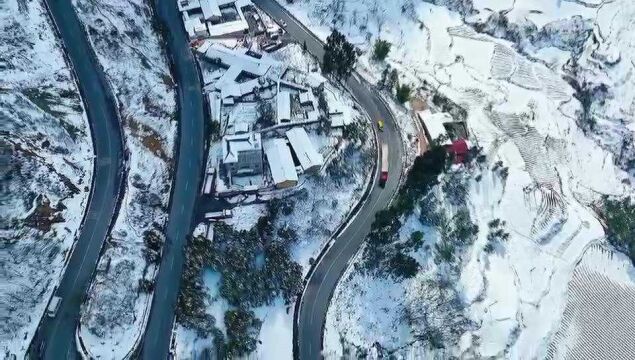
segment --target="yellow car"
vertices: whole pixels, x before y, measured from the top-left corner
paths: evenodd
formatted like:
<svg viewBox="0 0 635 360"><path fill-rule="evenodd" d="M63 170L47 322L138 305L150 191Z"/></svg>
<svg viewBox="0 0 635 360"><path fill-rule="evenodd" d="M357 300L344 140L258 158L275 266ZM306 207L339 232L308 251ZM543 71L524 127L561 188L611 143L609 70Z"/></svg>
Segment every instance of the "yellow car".
<svg viewBox="0 0 635 360"><path fill-rule="evenodd" d="M384 129L384 121L380 119L380 120L377 121L377 125L380 131L383 131Z"/></svg>

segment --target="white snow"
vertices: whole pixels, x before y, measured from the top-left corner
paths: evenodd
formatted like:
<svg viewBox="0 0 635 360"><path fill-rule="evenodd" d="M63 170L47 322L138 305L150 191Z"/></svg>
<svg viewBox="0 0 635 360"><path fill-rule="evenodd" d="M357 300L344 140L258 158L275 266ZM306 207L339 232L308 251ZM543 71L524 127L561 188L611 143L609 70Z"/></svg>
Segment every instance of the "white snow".
<svg viewBox="0 0 635 360"><path fill-rule="evenodd" d="M144 239L152 232L163 242L172 177L173 158L176 130L176 107L174 85L159 35L154 32L151 4L140 0L128 0L100 2L76 0L74 4L118 103L120 121L123 128L124 143L129 155L127 163L127 177L121 207L117 215L88 294L88 300L83 304L79 334L91 355L103 358L122 358L136 347L144 330L153 293L143 291L140 286L142 280L153 281L157 267L155 263L146 262Z"/></svg>
<svg viewBox="0 0 635 360"><path fill-rule="evenodd" d="M93 172L93 151L90 130L80 95L58 38L41 1L0 1L0 113L0 147L2 151L0 202L0 351L6 359L13 355L19 358L23 357L50 298L60 280L74 242L78 238L91 187Z"/></svg>
<svg viewBox="0 0 635 360"><path fill-rule="evenodd" d="M615 166L614 155L600 147L579 128L576 121L581 108L572 88L561 78L562 53L546 50L539 55L551 61L537 62L515 50L509 42L478 33L464 23L461 16L443 7L406 1L379 2L372 0L349 2L334 0L303 0L286 6L323 39L333 25L365 52L358 66L378 79L380 66L369 59L373 41L379 37L393 44L386 63L399 70L401 77L418 86L427 83L427 88L441 93L468 111L467 125L473 141L483 147L490 167L500 159L510 172L506 180L490 170L483 172L481 182L471 181L468 204L472 219L479 227L478 239L461 261L460 278L454 285L464 297L465 315L478 326L464 334L459 342L440 354L472 357L544 357L553 335L558 328L566 302L567 283L578 261L590 245L603 240L605 234L591 205L603 194L624 195L633 193L625 173ZM327 354L341 354L340 335L350 344L370 350L376 340L389 349L398 349L403 356L421 356L423 350L412 344L410 334L395 331L398 318L389 314L405 304L382 294L383 298L372 297L378 293L376 282L384 283L385 292L404 291L415 295L421 276L396 285L384 279L370 281L361 274L348 273L337 289L328 315L325 348ZM518 1L512 3L479 1L476 8L493 6L495 10L514 6L513 18L528 18L539 26L576 14L591 19L597 9L570 2L540 2ZM484 253L488 222L496 217L505 221L511 236L501 249L489 255ZM615 96L614 110L630 106L631 100L618 97L630 93L633 82L626 81L634 66L624 61L624 70L609 73L621 81L608 84ZM632 16L616 12L617 8L631 8L631 1L617 1L609 8L607 3L597 13L608 12L607 21L627 32L632 23ZM605 40L607 48L616 47L615 40ZM423 274L436 271L434 267L424 267ZM391 308L387 313L377 311L382 307ZM545 13L539 14L530 9L541 9ZM633 120L627 109L625 118ZM425 307L425 299L417 301Z"/></svg>
<svg viewBox="0 0 635 360"><path fill-rule="evenodd" d="M341 138L341 130L333 128L329 134L317 132L316 126L304 126L308 138L314 148L324 160L324 166L315 174L301 174L298 178L298 185L290 189L278 190L264 189L257 195L238 195L228 199L233 205L233 218L223 220L237 230L250 230L255 226L259 218L267 213L266 204L259 201L279 197L287 197L294 202L294 210L290 215L280 214L274 226L278 229L287 227L297 232L298 241L290 247L291 256L302 268L302 276L308 271L310 259L315 258L360 199L369 181L375 146L368 122L354 106L354 101L344 90L329 83L324 83L330 111L341 112L342 125L358 121L367 137L367 141L355 144ZM251 309L262 322L257 350L248 357L262 359L292 359L292 331L293 305L285 306L283 299L278 297L269 305ZM318 66L315 61L302 51L301 46L293 44L267 55L289 67L284 80L299 84L319 84L326 80L317 72L305 73ZM177 354L183 358L193 358L200 355L204 348L210 348L211 340L195 340L190 331L177 326ZM228 128L240 123L253 124L256 116L255 106L247 100L228 106L224 106L222 118L227 116ZM216 318L216 326L224 332L224 312L230 309L218 294L218 289L208 280L209 274L205 272L205 283L213 300L206 311ZM201 61L205 82L212 86L223 72L206 65ZM220 148L214 142L210 147L208 166L216 166ZM274 136L284 137L286 129L282 129L276 134L263 134L263 139Z"/></svg>
<svg viewBox="0 0 635 360"><path fill-rule="evenodd" d="M260 345L253 356L259 359L264 359L281 360L293 358L292 349L293 329L292 325L293 321L293 305L285 306L283 299L277 298L273 305L256 308L254 311L257 317L263 321L261 326L259 339Z"/></svg>

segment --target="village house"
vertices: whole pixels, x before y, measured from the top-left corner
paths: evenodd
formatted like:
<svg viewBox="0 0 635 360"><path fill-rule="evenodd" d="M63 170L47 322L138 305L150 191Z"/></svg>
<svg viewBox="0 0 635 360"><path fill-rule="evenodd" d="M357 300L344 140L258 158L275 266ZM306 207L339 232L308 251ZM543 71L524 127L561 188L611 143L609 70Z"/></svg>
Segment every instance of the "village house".
<svg viewBox="0 0 635 360"><path fill-rule="evenodd" d="M222 162L228 173L233 176L258 174L262 173L263 166L262 161L262 150L261 135L258 133L240 133L242 134L228 135L222 138Z"/></svg>
<svg viewBox="0 0 635 360"><path fill-rule="evenodd" d="M285 132L292 149L301 166L303 172L314 172L320 169L324 162L324 158L315 148L309 138L307 133L303 127L296 127Z"/></svg>
<svg viewBox="0 0 635 360"><path fill-rule="evenodd" d="M274 183L277 188L288 188L296 185L298 181L298 178L294 162L289 148L285 140L280 138L276 138L267 141L264 145L264 150L271 173L272 178Z"/></svg>

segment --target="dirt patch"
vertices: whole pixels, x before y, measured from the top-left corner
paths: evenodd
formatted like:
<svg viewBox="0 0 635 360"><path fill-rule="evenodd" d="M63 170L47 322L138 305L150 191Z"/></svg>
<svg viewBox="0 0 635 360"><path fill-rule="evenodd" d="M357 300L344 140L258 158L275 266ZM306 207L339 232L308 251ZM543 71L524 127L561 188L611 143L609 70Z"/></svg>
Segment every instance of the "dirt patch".
<svg viewBox="0 0 635 360"><path fill-rule="evenodd" d="M419 96L415 96L410 99L410 105L413 111L417 112L418 111L422 111L427 109L427 105L425 99L423 99Z"/></svg>
<svg viewBox="0 0 635 360"><path fill-rule="evenodd" d="M174 81L170 75L164 73L160 75L161 77L162 82L169 88L171 89L174 88L175 84Z"/></svg>
<svg viewBox="0 0 635 360"><path fill-rule="evenodd" d="M60 223L65 221L60 213L64 208L63 204L58 204L57 207L52 207L49 199L43 195L39 195L36 199L37 204L33 212L26 217L25 224L28 227L34 228L45 233L49 232L53 224Z"/></svg>
<svg viewBox="0 0 635 360"><path fill-rule="evenodd" d="M132 118L125 119L127 124L132 133L132 135L141 140L144 147L145 147L156 156L168 163L170 159L163 147L163 143L161 137L158 133L148 126L139 122Z"/></svg>

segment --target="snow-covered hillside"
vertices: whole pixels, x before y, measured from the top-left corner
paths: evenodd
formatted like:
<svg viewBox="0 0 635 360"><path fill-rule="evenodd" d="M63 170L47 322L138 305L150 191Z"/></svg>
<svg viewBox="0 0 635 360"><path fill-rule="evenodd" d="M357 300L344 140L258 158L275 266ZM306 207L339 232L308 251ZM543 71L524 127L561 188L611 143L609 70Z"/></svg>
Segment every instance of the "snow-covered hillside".
<svg viewBox="0 0 635 360"><path fill-rule="evenodd" d="M77 238L90 192L93 169L93 152L90 130L79 93L70 66L66 61L58 37L41 1L0 1L0 191L0 309L0 353L7 358L12 354L22 357L45 309L51 295L59 281L74 242Z"/></svg>
<svg viewBox="0 0 635 360"><path fill-rule="evenodd" d="M444 185L435 189L439 211L449 218L464 210L478 230L472 243L454 251L454 258L438 259L447 250L439 247L447 229L427 219L428 210L417 206L416 214L402 218L401 241L413 231L422 231L425 245L411 254L420 266L415 277L401 280L361 270L364 259L360 254L336 290L327 319L325 349L330 357L346 351L446 358L450 355L473 357L545 357L564 316L568 292L576 296L576 282L569 282L578 262L595 243L605 243L605 233L594 209L603 194L621 196L634 193L627 173L621 170L632 166L632 143L623 145L633 131L632 98L632 42L627 35L632 27L632 1L617 1L613 4L587 1L430 1L444 6L406 0L380 2L373 0L302 0L286 6L321 37L328 35L330 25L339 29L365 53L357 67L366 77L377 82L386 63L398 71L402 82L413 84L422 98L440 94L465 109L470 140L483 148L484 162L464 170L465 194L459 206L448 200ZM587 104L578 85L593 74L606 88L606 99L592 95ZM371 59L372 46L379 37L393 44L385 64ZM578 331L605 331L599 324L568 321L565 332L576 326ZM596 128L586 127L584 115L588 106L598 116ZM502 223L507 240L487 246ZM632 266L621 286L633 286L635 280ZM595 44L587 38L593 32L602 32L603 40ZM604 60L616 57L628 60L609 66ZM579 71L573 82L570 66L577 61ZM435 113L442 109L430 99L426 103ZM455 182L454 176L442 175L442 184ZM599 49L614 55L602 58ZM508 9L502 21L498 10ZM630 296L627 291L614 296Z"/></svg>
<svg viewBox="0 0 635 360"><path fill-rule="evenodd" d="M160 33L156 30L153 10L149 2L133 0L111 1L92 1L76 0L74 4L118 102L127 155L127 178L122 203L98 264L95 276L82 310L80 335L89 352L107 358L121 358L135 347L144 329L151 301L154 277L164 236L163 231L166 222L172 177L173 158L176 129L176 109L174 87Z"/></svg>

